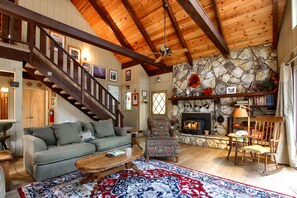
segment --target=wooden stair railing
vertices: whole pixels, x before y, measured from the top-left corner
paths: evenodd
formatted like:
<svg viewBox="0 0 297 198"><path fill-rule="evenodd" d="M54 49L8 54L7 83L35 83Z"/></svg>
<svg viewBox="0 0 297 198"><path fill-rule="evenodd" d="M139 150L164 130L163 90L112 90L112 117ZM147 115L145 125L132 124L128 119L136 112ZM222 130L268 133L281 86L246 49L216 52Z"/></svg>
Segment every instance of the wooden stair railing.
<svg viewBox="0 0 297 198"><path fill-rule="evenodd" d="M51 37L47 31L31 22L27 22L27 37L25 41L20 38L8 37L9 31L0 37L4 37L3 41L11 44L15 42L23 44L28 44L30 52L29 56L25 62L29 63L33 68L28 65L24 67L25 70L50 88L55 92L68 101L94 120L112 118L114 121L116 126L123 126L123 115L119 108L119 102L88 72L62 47ZM42 75L36 75L37 70ZM53 87L55 85L58 87Z"/></svg>

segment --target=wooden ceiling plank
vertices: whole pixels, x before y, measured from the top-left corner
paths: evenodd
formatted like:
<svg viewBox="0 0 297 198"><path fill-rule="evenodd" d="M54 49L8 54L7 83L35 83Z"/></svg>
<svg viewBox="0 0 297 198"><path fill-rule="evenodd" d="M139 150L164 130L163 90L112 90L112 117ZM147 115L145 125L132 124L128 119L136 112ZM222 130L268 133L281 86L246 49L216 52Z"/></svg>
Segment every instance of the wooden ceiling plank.
<svg viewBox="0 0 297 198"><path fill-rule="evenodd" d="M272 41L273 39L272 45L273 49L277 50L278 38L279 34L278 25L278 0L273 0L273 10L272 8L273 16L273 37Z"/></svg>
<svg viewBox="0 0 297 198"><path fill-rule="evenodd" d="M192 65L193 61L193 59L190 53L190 51L184 38L180 28L175 17L172 9L169 3L166 2L166 0L162 0L163 4L166 3L167 3L168 7L166 10L172 24L174 29L181 44L183 48L186 48L188 50L185 54L190 65Z"/></svg>
<svg viewBox="0 0 297 198"><path fill-rule="evenodd" d="M107 41L91 34L83 31L50 18L39 14L30 10L15 4L2 0L0 0L0 10L5 13L14 15L18 18L23 19L41 26L61 33L65 35L73 38L101 48L110 51L117 53L130 58L162 68L166 67L166 65L162 63L155 63L155 60L147 57L132 50L128 49Z"/></svg>
<svg viewBox="0 0 297 198"><path fill-rule="evenodd" d="M177 0L177 1L189 15L204 32L220 51L223 55L229 54L229 50L223 38L216 28L215 27L207 15L200 3L195 0Z"/></svg>
<svg viewBox="0 0 297 198"><path fill-rule="evenodd" d="M89 1L93 7L99 15L104 22L110 27L113 32L115 36L122 46L133 50L133 49L129 42L128 42L123 34L107 11L100 2L98 2L95 0L89 0Z"/></svg>
<svg viewBox="0 0 297 198"><path fill-rule="evenodd" d="M131 5L128 1L129 0L121 0L123 4L133 20L135 24L138 28L142 35L152 51L153 52L158 52L157 48L154 45L149 36L144 27L137 16ZM160 56L156 54L155 53L155 57L157 58Z"/></svg>
<svg viewBox="0 0 297 198"><path fill-rule="evenodd" d="M224 37L223 33L222 28L221 22L218 9L217 5L216 0L211 0L215 16L215 18L216 20L219 33Z"/></svg>

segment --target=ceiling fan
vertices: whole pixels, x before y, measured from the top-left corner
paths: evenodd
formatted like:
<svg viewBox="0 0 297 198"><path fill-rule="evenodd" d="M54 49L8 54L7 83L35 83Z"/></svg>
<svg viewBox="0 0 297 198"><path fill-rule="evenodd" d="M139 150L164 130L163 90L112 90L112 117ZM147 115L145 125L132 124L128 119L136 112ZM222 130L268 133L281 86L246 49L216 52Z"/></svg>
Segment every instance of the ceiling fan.
<svg viewBox="0 0 297 198"><path fill-rule="evenodd" d="M166 9L168 9L168 5L165 1L165 3L163 3L164 13L164 44L160 44L159 47L159 52L151 53L154 54L158 54L160 55L156 60L155 62L157 63L161 61L164 57L169 56L170 56L174 53L179 53L188 52L188 49L186 48L175 50L171 50L170 47L166 46Z"/></svg>

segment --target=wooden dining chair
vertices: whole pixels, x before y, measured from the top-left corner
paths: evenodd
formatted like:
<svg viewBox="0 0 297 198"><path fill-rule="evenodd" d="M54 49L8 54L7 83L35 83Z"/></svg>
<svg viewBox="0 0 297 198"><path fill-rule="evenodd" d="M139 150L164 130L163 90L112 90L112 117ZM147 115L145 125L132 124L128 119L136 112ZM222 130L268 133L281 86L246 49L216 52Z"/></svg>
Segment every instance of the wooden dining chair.
<svg viewBox="0 0 297 198"><path fill-rule="evenodd" d="M283 122L284 122L284 118L282 117L276 117L260 116L255 118L256 123L254 128L250 136L250 142L248 146L244 146L242 149L243 153L242 162L245 157L245 152L250 152L254 158L254 162L258 157L258 164L260 161L260 156L264 156L265 157L264 164L264 169L263 174L270 174L267 171L268 159L269 155L273 160L277 170L279 169L279 166L276 160L277 149L278 145Z"/></svg>

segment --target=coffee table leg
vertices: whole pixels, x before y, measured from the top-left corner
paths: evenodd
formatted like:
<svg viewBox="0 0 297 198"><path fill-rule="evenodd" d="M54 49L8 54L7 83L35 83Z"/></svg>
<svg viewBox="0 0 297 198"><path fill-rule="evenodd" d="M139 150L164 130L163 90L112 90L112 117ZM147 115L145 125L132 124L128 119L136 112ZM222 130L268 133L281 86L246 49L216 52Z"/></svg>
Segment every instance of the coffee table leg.
<svg viewBox="0 0 297 198"><path fill-rule="evenodd" d="M137 172L135 173L139 173L137 174L142 175L143 174L141 170L139 170L137 166L131 162L127 162L129 163L126 163L126 168L129 169L131 168Z"/></svg>
<svg viewBox="0 0 297 198"><path fill-rule="evenodd" d="M84 184L85 184L89 182L90 181L91 181L95 180L95 176L94 173L88 173L85 179L84 179L79 183Z"/></svg>

